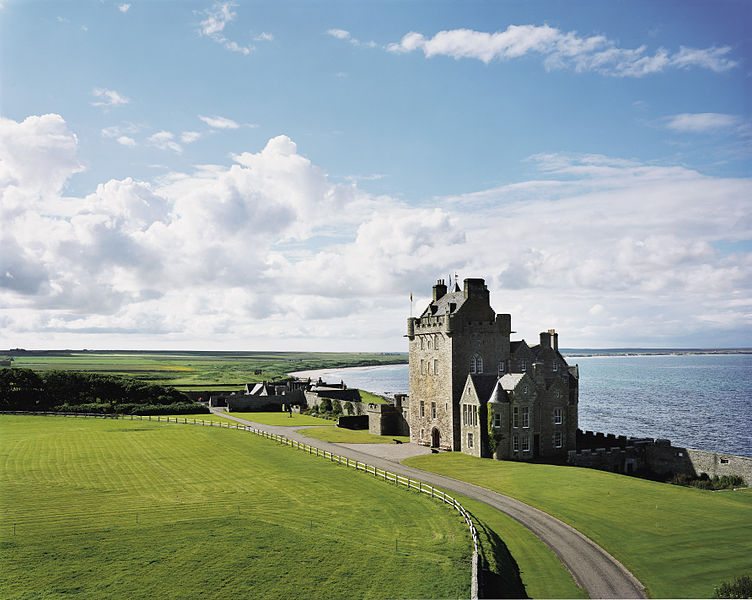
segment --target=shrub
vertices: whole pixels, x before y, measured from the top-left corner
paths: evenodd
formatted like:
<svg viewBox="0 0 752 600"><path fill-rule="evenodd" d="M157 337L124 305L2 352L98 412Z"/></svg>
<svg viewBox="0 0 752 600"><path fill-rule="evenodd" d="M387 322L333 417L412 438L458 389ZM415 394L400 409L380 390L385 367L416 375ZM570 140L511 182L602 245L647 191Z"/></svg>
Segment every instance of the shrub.
<svg viewBox="0 0 752 600"><path fill-rule="evenodd" d="M725 582L715 588L713 598L752 598L752 577L745 575L744 576L738 577L731 582Z"/></svg>
<svg viewBox="0 0 752 600"><path fill-rule="evenodd" d="M342 405L339 399L333 399L331 403L332 405L332 413L336 415L340 415L344 412L343 411Z"/></svg>
<svg viewBox="0 0 752 600"><path fill-rule="evenodd" d="M344 403L344 410L347 414L348 415L352 416L354 411L354 408L352 402L348 401Z"/></svg>
<svg viewBox="0 0 752 600"><path fill-rule="evenodd" d="M319 406L319 412L331 412L333 407L331 399L327 398L323 398L320 403Z"/></svg>

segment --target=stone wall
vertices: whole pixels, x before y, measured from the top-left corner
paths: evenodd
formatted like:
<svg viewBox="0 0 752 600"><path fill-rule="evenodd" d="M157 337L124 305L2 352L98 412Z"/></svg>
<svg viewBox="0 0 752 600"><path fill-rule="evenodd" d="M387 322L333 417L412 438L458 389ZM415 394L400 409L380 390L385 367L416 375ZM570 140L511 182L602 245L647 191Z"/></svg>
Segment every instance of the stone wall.
<svg viewBox="0 0 752 600"><path fill-rule="evenodd" d="M401 408L388 404L378 404L368 403L366 407L368 418L368 425L369 433L376 435L398 435L403 436L410 435L410 429L406 419Z"/></svg>
<svg viewBox="0 0 752 600"><path fill-rule="evenodd" d="M648 438L630 438L597 432L577 430L577 451L569 451L568 462L573 465L623 473L629 473L644 469L663 476L674 474L681 474L696 477L703 473L711 476L737 475L743 477L748 484L752 484L752 458L673 446L669 440Z"/></svg>
<svg viewBox="0 0 752 600"><path fill-rule="evenodd" d="M281 395L274 395L262 396L238 394L225 397L225 401L228 411L260 412L265 411L281 411L285 407L289 405L299 405L303 403L305 399L301 392L290 392L292 393Z"/></svg>
<svg viewBox="0 0 752 600"><path fill-rule="evenodd" d="M752 485L752 458L737 456L728 454L668 446L657 446L647 448L647 457L649 466L657 473L684 473L688 475L695 476L705 473L709 476L737 475L744 478L748 485Z"/></svg>
<svg viewBox="0 0 752 600"><path fill-rule="evenodd" d="M337 427L354 430L364 430L369 429L369 417L366 415L360 415L358 416L340 416L337 420Z"/></svg>

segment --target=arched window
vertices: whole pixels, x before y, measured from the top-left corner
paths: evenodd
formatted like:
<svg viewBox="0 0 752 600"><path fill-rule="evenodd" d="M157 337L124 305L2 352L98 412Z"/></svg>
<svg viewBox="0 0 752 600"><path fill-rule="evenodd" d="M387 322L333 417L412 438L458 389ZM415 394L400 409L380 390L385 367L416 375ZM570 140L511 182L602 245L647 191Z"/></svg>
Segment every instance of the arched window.
<svg viewBox="0 0 752 600"><path fill-rule="evenodd" d="M434 349L437 350L439 349L439 343L440 335L438 334L436 334L434 342Z"/></svg>
<svg viewBox="0 0 752 600"><path fill-rule="evenodd" d="M471 358L470 366L470 370L471 374L479 374L483 372L483 363L482 358L479 354L474 354Z"/></svg>

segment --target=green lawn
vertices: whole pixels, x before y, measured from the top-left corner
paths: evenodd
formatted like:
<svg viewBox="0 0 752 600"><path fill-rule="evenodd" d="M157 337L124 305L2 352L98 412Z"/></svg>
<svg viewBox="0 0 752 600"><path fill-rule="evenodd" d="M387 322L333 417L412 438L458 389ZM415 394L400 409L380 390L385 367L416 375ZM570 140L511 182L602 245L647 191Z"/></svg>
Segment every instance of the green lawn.
<svg viewBox="0 0 752 600"><path fill-rule="evenodd" d="M394 443L396 439L404 443L409 443L409 436L383 436L370 434L367 430L352 430L335 427L321 427L323 428L303 429L298 432L309 437L332 443Z"/></svg>
<svg viewBox="0 0 752 600"><path fill-rule="evenodd" d="M234 411L227 414L243 419L261 424L279 426L302 426L311 425L330 426L332 421L311 416L294 413L290 414L285 412L236 412Z"/></svg>
<svg viewBox="0 0 752 600"><path fill-rule="evenodd" d="M356 472L245 432L228 429L142 421L44 417L0 416L0 591L3 598L125 598L142 597L183 598L393 598L466 597L469 593L470 540L461 516L439 503Z"/></svg>
<svg viewBox="0 0 752 600"><path fill-rule="evenodd" d="M587 593L577 586L570 574L551 550L544 544L528 529L507 515L479 501L452 492L452 495L473 515L479 535L482 553L489 565L491 574L486 574L492 596L506 598L588 598Z"/></svg>
<svg viewBox="0 0 752 600"><path fill-rule="evenodd" d="M362 402L368 403L381 404L388 404L388 401L381 396L372 393L361 389L360 388L359 392Z"/></svg>
<svg viewBox="0 0 752 600"><path fill-rule="evenodd" d="M614 555L645 585L652 596L667 598L706 598L712 596L715 585L752 570L752 494L741 492L713 492L675 486L589 469L477 459L458 452L415 457L405 460L406 464L477 484L521 500L545 511L572 525Z"/></svg>

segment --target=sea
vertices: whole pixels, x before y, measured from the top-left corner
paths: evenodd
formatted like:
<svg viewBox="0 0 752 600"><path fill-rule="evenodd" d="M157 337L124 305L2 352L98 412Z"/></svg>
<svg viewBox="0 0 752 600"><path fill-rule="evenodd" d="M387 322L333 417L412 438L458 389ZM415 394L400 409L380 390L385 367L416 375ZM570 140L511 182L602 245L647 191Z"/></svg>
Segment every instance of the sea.
<svg viewBox="0 0 752 600"><path fill-rule="evenodd" d="M565 356L569 364L578 364L580 374L579 425L581 429L621 435L669 439L676 446L752 457L752 354L713 354ZM391 397L396 393L408 393L408 365L396 365L303 371L293 375L317 378L330 382L344 381L348 386Z"/></svg>

